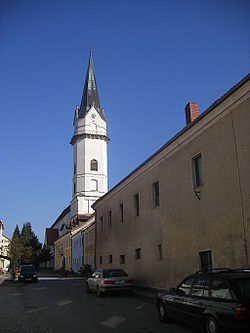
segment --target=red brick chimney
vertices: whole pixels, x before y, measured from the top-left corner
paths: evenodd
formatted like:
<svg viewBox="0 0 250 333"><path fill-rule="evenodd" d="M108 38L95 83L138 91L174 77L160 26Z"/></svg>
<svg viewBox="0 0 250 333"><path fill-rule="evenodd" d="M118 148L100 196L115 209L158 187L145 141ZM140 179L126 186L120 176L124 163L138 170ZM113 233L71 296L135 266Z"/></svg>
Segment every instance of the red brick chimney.
<svg viewBox="0 0 250 333"><path fill-rule="evenodd" d="M188 125L199 116L199 110L198 103L196 102L190 102L186 105L185 109L186 119L186 125Z"/></svg>

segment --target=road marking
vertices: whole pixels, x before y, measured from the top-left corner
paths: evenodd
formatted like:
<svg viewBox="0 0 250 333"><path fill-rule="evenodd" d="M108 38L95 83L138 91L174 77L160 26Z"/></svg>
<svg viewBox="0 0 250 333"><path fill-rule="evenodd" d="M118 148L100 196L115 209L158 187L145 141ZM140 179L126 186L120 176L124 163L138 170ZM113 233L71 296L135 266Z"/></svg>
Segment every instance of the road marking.
<svg viewBox="0 0 250 333"><path fill-rule="evenodd" d="M36 291L45 290L48 288L46 287L40 287L38 288L34 288L31 290Z"/></svg>
<svg viewBox="0 0 250 333"><path fill-rule="evenodd" d="M112 316L112 317L102 322L101 325L111 328L114 328L126 321L126 318L118 316Z"/></svg>
<svg viewBox="0 0 250 333"><path fill-rule="evenodd" d="M136 307L136 310L139 310L146 304L144 303L141 304Z"/></svg>
<svg viewBox="0 0 250 333"><path fill-rule="evenodd" d="M65 299L65 300L58 301L55 303L59 306L64 306L69 304L73 302L70 300Z"/></svg>
<svg viewBox="0 0 250 333"><path fill-rule="evenodd" d="M29 310L26 311L26 313L33 313L41 310L50 307L48 306L43 306L41 307Z"/></svg>
<svg viewBox="0 0 250 333"><path fill-rule="evenodd" d="M13 293L15 294L11 294L14 296L22 295L24 293Z"/></svg>

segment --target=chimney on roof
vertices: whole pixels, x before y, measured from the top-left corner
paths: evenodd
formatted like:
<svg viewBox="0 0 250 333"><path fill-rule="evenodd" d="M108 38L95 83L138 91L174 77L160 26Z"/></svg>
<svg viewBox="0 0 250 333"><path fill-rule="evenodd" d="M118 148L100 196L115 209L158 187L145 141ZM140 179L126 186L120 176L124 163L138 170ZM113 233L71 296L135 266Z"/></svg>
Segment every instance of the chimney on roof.
<svg viewBox="0 0 250 333"><path fill-rule="evenodd" d="M199 116L199 110L198 103L196 102L190 102L186 105L185 109L186 119L186 125L188 125Z"/></svg>

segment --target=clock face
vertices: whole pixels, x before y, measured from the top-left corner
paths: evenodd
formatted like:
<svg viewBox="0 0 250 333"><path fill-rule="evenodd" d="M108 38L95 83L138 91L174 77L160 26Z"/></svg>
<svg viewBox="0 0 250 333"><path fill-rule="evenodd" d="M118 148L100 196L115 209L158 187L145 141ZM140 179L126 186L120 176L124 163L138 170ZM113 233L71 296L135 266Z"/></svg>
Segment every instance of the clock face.
<svg viewBox="0 0 250 333"><path fill-rule="evenodd" d="M93 112L91 115L92 120L93 119L97 118L96 117L96 116Z"/></svg>

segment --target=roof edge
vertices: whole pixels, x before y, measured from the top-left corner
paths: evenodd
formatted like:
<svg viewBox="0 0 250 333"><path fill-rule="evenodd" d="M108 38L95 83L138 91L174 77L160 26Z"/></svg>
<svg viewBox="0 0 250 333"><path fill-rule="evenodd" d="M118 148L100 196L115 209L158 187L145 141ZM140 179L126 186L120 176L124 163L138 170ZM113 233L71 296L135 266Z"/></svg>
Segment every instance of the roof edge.
<svg viewBox="0 0 250 333"><path fill-rule="evenodd" d="M93 203L92 207L94 209L96 205L100 202L118 187L125 181L129 178L145 165L163 150L171 144L178 138L187 131L195 125L202 119L223 102L246 83L250 80L250 74L247 74L246 76L231 88L223 95L219 98L213 103L192 122L188 125L178 132L169 140L154 153L143 162L120 181L105 194L103 196Z"/></svg>

